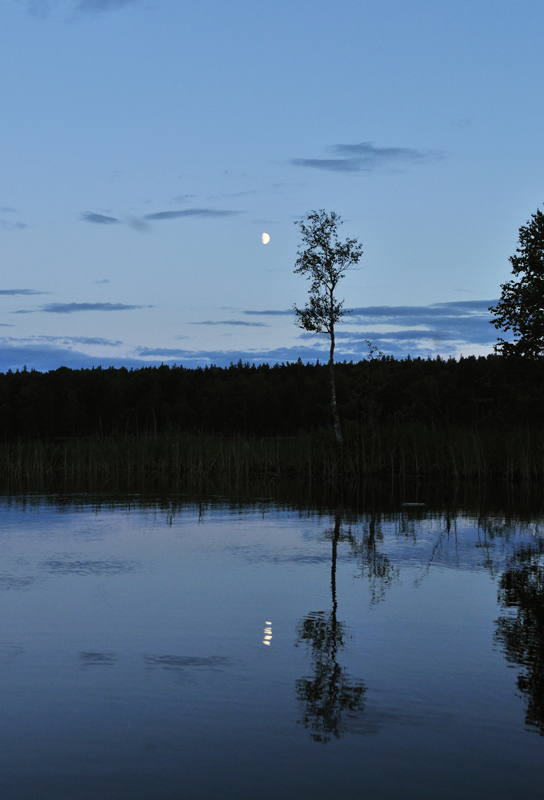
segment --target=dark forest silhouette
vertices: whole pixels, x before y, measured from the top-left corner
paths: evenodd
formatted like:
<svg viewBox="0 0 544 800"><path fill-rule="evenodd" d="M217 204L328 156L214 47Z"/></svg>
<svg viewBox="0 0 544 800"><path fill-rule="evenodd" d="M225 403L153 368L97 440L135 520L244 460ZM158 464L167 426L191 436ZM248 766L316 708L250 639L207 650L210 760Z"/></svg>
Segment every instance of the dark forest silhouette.
<svg viewBox="0 0 544 800"><path fill-rule="evenodd" d="M330 402L329 369L326 364L304 364L300 361L272 366L239 363L226 367L187 368L167 365L130 370L122 368L72 370L64 367L45 373L25 370L0 374L0 434L3 439L143 435L155 435L173 430L217 435L288 436L330 430ZM445 360L440 358L396 360L390 357L336 364L338 406L347 432L357 425L421 425L446 429L452 426L487 428L497 431L520 425L541 426L544 422L544 362L488 356Z"/></svg>

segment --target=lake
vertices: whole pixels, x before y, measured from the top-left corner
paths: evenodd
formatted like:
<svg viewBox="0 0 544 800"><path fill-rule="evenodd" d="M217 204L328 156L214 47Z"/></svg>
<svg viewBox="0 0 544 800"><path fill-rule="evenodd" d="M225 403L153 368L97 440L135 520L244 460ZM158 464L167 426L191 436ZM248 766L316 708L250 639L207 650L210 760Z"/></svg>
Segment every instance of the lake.
<svg viewBox="0 0 544 800"><path fill-rule="evenodd" d="M208 498L40 494L0 497L0 796L5 800L245 799L360 798L504 798L540 795L544 776L544 518L536 513L401 505L385 510L302 504L267 497L238 501L219 496Z"/></svg>

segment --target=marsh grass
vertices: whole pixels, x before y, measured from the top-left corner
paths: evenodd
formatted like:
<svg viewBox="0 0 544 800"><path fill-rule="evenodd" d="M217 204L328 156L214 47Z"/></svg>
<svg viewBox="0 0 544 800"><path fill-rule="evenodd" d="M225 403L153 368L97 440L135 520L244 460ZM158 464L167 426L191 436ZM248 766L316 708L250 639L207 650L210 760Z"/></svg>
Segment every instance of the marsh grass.
<svg viewBox="0 0 544 800"><path fill-rule="evenodd" d="M262 477L277 479L291 478L303 483L328 485L353 484L370 478L395 482L422 479L534 482L544 478L544 431L525 428L501 430L426 426L415 424L404 426L399 424L388 426L345 426L343 447L339 447L327 432L289 437L262 438L247 436L223 437L174 431L156 437L151 435L78 439L62 441L20 440L0 443L0 480L9 480L57 478L107 482L124 476L128 479L144 478L161 481L175 479L206 480L228 477L234 481Z"/></svg>

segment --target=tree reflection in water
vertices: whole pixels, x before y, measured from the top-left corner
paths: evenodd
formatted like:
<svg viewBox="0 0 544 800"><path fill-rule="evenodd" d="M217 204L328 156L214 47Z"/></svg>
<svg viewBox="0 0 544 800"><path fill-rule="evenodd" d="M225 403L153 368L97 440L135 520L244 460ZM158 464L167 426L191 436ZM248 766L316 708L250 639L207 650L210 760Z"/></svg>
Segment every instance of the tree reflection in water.
<svg viewBox="0 0 544 800"><path fill-rule="evenodd" d="M399 575L399 570L391 562L388 556L378 550L378 543L383 541L383 534L376 522L376 514L372 513L368 522L363 528L363 536L359 538L352 534L351 527L345 537L350 544L353 555L357 558L361 571L361 576L367 580L370 592L371 603L374 604L384 599L386 589L396 581Z"/></svg>
<svg viewBox="0 0 544 800"><path fill-rule="evenodd" d="M503 647L507 660L523 667L523 672L518 676L517 683L519 690L527 698L526 724L538 729L540 735L544 735L544 541L540 539L534 543L522 546L510 559L507 568L500 578L498 600L504 608L517 612L500 617L497 621L496 639Z"/></svg>
<svg viewBox="0 0 544 800"><path fill-rule="evenodd" d="M343 713L347 711L354 713L364 709L365 684L361 681L350 682L350 675L338 662L338 653L345 646L346 632L345 624L337 619L336 571L338 542L350 540L351 532L346 533L342 532L342 510L338 509L335 516L335 527L329 535L332 541L331 585L332 609L329 615L324 612L315 612L302 619L297 627L297 645L303 642L309 647L313 664L313 676L296 680L296 693L302 709L302 724L311 730L313 740L326 743L333 737L339 738L344 730L342 719Z"/></svg>

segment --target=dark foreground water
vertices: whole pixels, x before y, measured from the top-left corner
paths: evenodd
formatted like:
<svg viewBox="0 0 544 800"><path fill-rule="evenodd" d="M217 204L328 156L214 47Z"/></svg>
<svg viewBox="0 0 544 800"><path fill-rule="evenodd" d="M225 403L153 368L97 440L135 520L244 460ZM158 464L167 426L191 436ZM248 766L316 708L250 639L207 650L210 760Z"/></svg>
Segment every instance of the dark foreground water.
<svg viewBox="0 0 544 800"><path fill-rule="evenodd" d="M0 499L0 798L34 800L291 799L318 798L513 798L541 796L544 774L544 552L539 516L457 513L405 506L386 513L350 513L341 507L324 512L265 501L239 506L220 500L202 505L177 499L159 504L96 498L36 497Z"/></svg>

